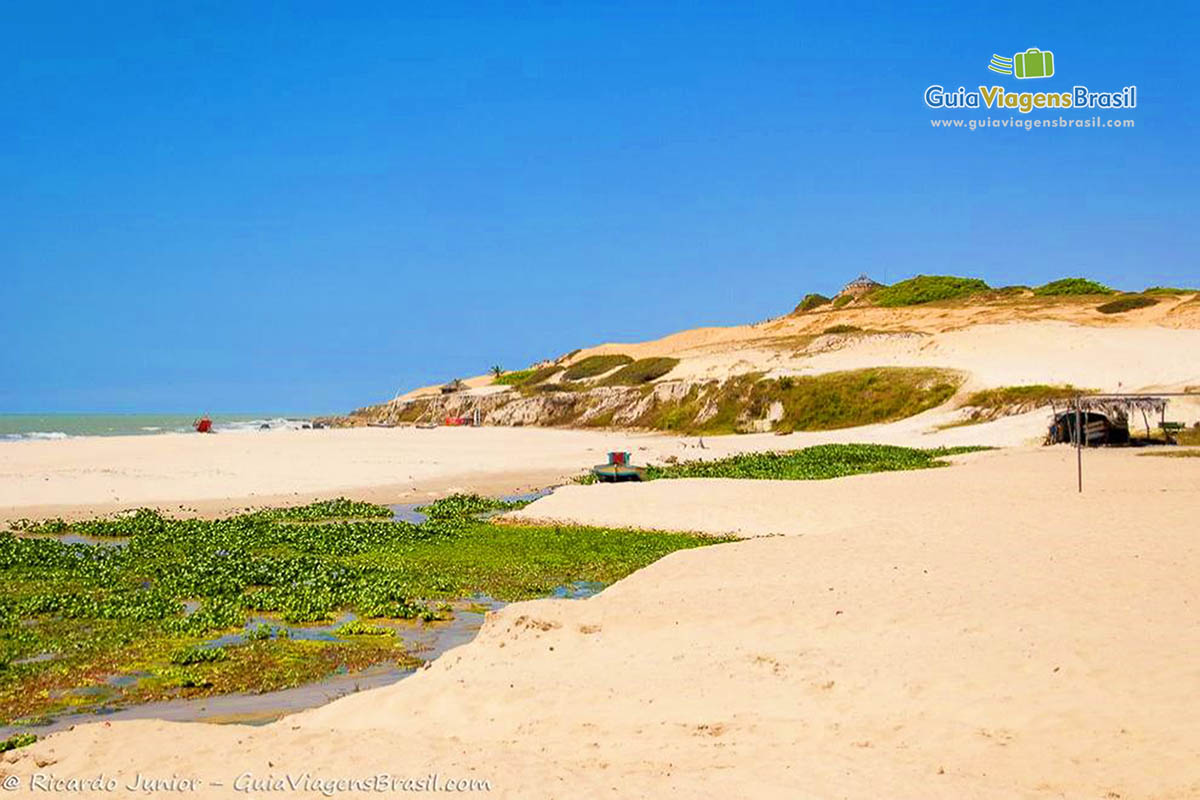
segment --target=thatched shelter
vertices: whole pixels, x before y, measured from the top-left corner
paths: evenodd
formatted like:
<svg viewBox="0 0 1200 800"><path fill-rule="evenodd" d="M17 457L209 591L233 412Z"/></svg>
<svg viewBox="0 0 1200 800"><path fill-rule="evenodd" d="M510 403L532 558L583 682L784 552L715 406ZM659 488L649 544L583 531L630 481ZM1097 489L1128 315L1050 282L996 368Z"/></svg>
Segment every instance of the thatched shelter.
<svg viewBox="0 0 1200 800"><path fill-rule="evenodd" d="M1047 438L1049 443L1077 442L1075 427L1077 418L1083 430L1083 443L1089 446L1128 444L1135 439L1131 433L1131 423L1136 424L1139 418L1145 426L1147 440L1151 437L1153 420L1161 427L1165 420L1165 412L1168 402L1168 397L1153 395L1084 395L1070 401L1067 406L1054 406L1054 419Z"/></svg>

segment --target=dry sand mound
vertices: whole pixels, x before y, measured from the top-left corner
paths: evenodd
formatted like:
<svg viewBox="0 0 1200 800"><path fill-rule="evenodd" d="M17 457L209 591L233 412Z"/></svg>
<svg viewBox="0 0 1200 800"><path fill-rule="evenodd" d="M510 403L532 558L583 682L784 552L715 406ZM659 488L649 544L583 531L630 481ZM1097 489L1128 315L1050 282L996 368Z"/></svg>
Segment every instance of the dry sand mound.
<svg viewBox="0 0 1200 800"><path fill-rule="evenodd" d="M477 641L445 655L413 678L257 729L143 722L85 726L12 754L0 768L16 773L192 775L225 783L201 795L240 796L231 786L239 773L347 778L375 773L486 778L495 797L1004 798L1192 798L1200 796L1200 718L1196 714L1200 549L1194 540L1200 495L1200 459L1139 458L1133 451L1087 454L1087 493L1073 494L1073 454L1065 449L983 453L951 468L818 482L682 481L573 489L529 507L526 514L658 527L699 526L751 535L786 534L673 554L586 601L538 601L513 605L491 617Z"/></svg>

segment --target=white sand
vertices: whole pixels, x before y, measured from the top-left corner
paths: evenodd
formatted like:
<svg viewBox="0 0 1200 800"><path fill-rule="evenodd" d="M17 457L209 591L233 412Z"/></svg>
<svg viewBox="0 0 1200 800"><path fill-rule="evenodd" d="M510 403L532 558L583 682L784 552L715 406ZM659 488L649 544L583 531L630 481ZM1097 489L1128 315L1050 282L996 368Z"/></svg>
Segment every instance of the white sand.
<svg viewBox="0 0 1200 800"><path fill-rule="evenodd" d="M20 775L188 775L223 782L202 796L241 796L230 785L240 772L356 777L382 770L399 775L473 776L490 780L494 797L1003 798L1191 798L1200 796L1200 717L1196 713L1200 549L1196 542L1200 459L1142 458L1131 452L1087 453L1087 493L1073 493L1073 453L1058 447L971 455L952 468L814 482L663 481L650 484L566 488L528 508L527 515L638 525L783 535L673 554L586 601L533 601L492 614L479 638L409 679L259 728L139 722L84 726L11 754L0 768Z"/></svg>

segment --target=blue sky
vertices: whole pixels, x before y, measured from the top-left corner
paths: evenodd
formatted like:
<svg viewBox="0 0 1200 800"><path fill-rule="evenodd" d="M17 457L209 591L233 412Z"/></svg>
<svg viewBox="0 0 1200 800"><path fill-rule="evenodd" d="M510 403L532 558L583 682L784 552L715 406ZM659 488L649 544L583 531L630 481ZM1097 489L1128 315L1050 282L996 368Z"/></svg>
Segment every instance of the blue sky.
<svg viewBox="0 0 1200 800"><path fill-rule="evenodd" d="M808 291L831 292L861 271L888 282L923 272L979 276L998 286L1084 274L1124 288L1200 283L1195 222L1197 13L1191 6L1059 3L884 8L877 4L581 3L24 3L0 10L0 288L0 411L338 411L389 398L396 390L502 365L512 368L600 341L645 339L687 327L740 323L785 313ZM998 83L1011 90L1138 87L1138 109L1106 114L1136 119L1134 131L933 130L931 117L984 117L986 112L933 112L921 100L931 82L951 87ZM988 58L1037 46L1055 52L1057 76L1021 82L987 72Z"/></svg>

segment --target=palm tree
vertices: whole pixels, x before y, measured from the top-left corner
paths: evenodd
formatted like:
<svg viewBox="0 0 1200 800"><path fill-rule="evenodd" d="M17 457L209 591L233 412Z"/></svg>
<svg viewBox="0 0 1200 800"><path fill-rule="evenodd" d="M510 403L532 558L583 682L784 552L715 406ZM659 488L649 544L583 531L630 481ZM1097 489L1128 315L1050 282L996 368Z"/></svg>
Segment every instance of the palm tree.
<svg viewBox="0 0 1200 800"><path fill-rule="evenodd" d="M492 374L495 378L499 378L503 374L504 370L500 365L493 365L490 370Z"/></svg>

